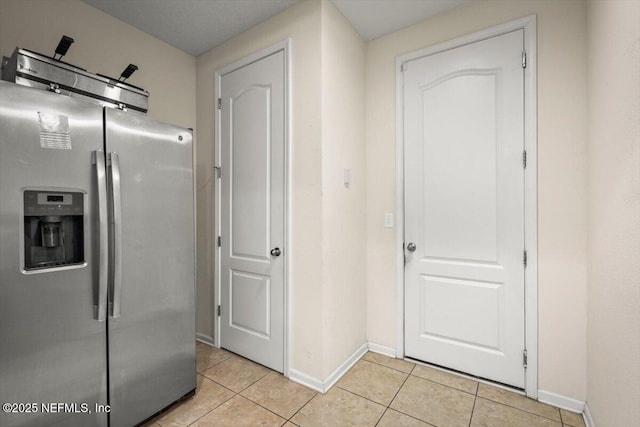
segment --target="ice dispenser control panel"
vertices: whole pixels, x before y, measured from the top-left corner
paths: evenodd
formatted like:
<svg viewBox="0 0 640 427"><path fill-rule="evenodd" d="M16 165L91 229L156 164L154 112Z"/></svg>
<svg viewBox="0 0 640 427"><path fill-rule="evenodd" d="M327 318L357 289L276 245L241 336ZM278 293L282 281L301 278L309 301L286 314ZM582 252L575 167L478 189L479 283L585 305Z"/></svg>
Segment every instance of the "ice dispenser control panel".
<svg viewBox="0 0 640 427"><path fill-rule="evenodd" d="M84 196L83 192L61 191L46 191L24 190L24 266L25 270L43 269L84 263Z"/></svg>

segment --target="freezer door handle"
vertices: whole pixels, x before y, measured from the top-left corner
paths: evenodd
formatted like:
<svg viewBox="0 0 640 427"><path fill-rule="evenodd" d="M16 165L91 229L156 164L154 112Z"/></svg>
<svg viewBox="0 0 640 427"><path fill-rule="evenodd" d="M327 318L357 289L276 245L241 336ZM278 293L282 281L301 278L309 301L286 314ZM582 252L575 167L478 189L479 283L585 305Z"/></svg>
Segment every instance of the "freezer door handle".
<svg viewBox="0 0 640 427"><path fill-rule="evenodd" d="M98 301L94 311L96 320L100 322L105 321L107 316L107 296L108 274L108 228L107 205L107 189L105 159L104 152L99 149L92 152L92 162L95 166L97 183L98 205L98 239L99 243L98 282Z"/></svg>
<svg viewBox="0 0 640 427"><path fill-rule="evenodd" d="M107 157L107 161L110 170L109 179L110 177L111 199L113 210L112 218L113 222L113 240L114 244L113 255L113 292L112 296L111 315L114 318L120 317L121 312L122 292L122 220L120 174L120 167L118 154L114 152L110 152Z"/></svg>

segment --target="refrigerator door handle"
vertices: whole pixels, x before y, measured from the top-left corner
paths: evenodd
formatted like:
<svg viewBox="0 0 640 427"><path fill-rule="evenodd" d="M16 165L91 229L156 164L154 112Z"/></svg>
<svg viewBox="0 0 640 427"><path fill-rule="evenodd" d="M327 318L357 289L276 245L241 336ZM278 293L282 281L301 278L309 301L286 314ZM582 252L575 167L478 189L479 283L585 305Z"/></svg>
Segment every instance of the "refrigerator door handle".
<svg viewBox="0 0 640 427"><path fill-rule="evenodd" d="M98 201L98 216L99 224L98 237L99 243L98 302L95 308L95 319L100 322L105 321L107 316L107 296L108 274L108 229L107 206L107 186L106 177L105 158L103 150L99 149L92 152L92 163L96 166L96 170Z"/></svg>
<svg viewBox="0 0 640 427"><path fill-rule="evenodd" d="M114 152L109 152L107 158L108 163L110 170L110 175L111 201L113 209L113 240L114 244L113 259L113 290L111 310L111 315L114 319L120 317L121 312L122 292L122 224L121 220L122 216L121 201L120 174L119 155Z"/></svg>

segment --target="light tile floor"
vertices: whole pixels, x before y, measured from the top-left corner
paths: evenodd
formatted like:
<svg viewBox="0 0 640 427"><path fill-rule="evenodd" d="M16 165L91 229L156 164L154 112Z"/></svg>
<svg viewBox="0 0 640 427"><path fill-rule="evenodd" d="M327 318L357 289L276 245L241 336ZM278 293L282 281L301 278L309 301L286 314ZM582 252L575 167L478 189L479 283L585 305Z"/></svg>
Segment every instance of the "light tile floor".
<svg viewBox="0 0 640 427"><path fill-rule="evenodd" d="M403 427L435 426L440 427L564 427L584 427L583 416L540 403L511 392L469 379L406 361L395 359L369 352L349 370L331 390L323 395L291 381L279 374L227 351L197 342L197 367L198 375L196 395L146 423L144 427L191 426L240 427L245 426L326 427L358 426Z"/></svg>

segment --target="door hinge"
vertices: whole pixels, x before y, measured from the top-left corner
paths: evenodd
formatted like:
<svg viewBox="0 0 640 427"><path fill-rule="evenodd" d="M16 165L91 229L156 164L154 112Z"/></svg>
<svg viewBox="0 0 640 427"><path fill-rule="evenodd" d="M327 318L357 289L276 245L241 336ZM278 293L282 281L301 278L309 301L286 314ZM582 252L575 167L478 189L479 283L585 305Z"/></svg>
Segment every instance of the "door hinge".
<svg viewBox="0 0 640 427"><path fill-rule="evenodd" d="M221 305L218 305L217 308L217 315L220 316L221 316Z"/></svg>
<svg viewBox="0 0 640 427"><path fill-rule="evenodd" d="M218 179L221 178L221 166L214 166L214 171L215 169L216 176Z"/></svg>
<svg viewBox="0 0 640 427"><path fill-rule="evenodd" d="M523 150L522 160L523 168L526 168L527 166L527 154L526 150Z"/></svg>
<svg viewBox="0 0 640 427"><path fill-rule="evenodd" d="M217 101L218 109L222 109L222 99L220 98L219 97Z"/></svg>
<svg viewBox="0 0 640 427"><path fill-rule="evenodd" d="M222 239L221 236L218 236L217 239L217 243L218 247L221 247L222 243Z"/></svg>
<svg viewBox="0 0 640 427"><path fill-rule="evenodd" d="M525 251L527 250L523 251L523 264L526 269L527 265L527 251Z"/></svg>
<svg viewBox="0 0 640 427"><path fill-rule="evenodd" d="M526 368L527 368L528 361L527 350L525 350L527 349L523 350L523 367Z"/></svg>
<svg viewBox="0 0 640 427"><path fill-rule="evenodd" d="M522 54L522 68L526 68L527 64L527 58L526 51L523 51Z"/></svg>
<svg viewBox="0 0 640 427"><path fill-rule="evenodd" d="M403 72L407 71L408 69L408 63L404 62L406 63L402 63L400 67L400 71Z"/></svg>

